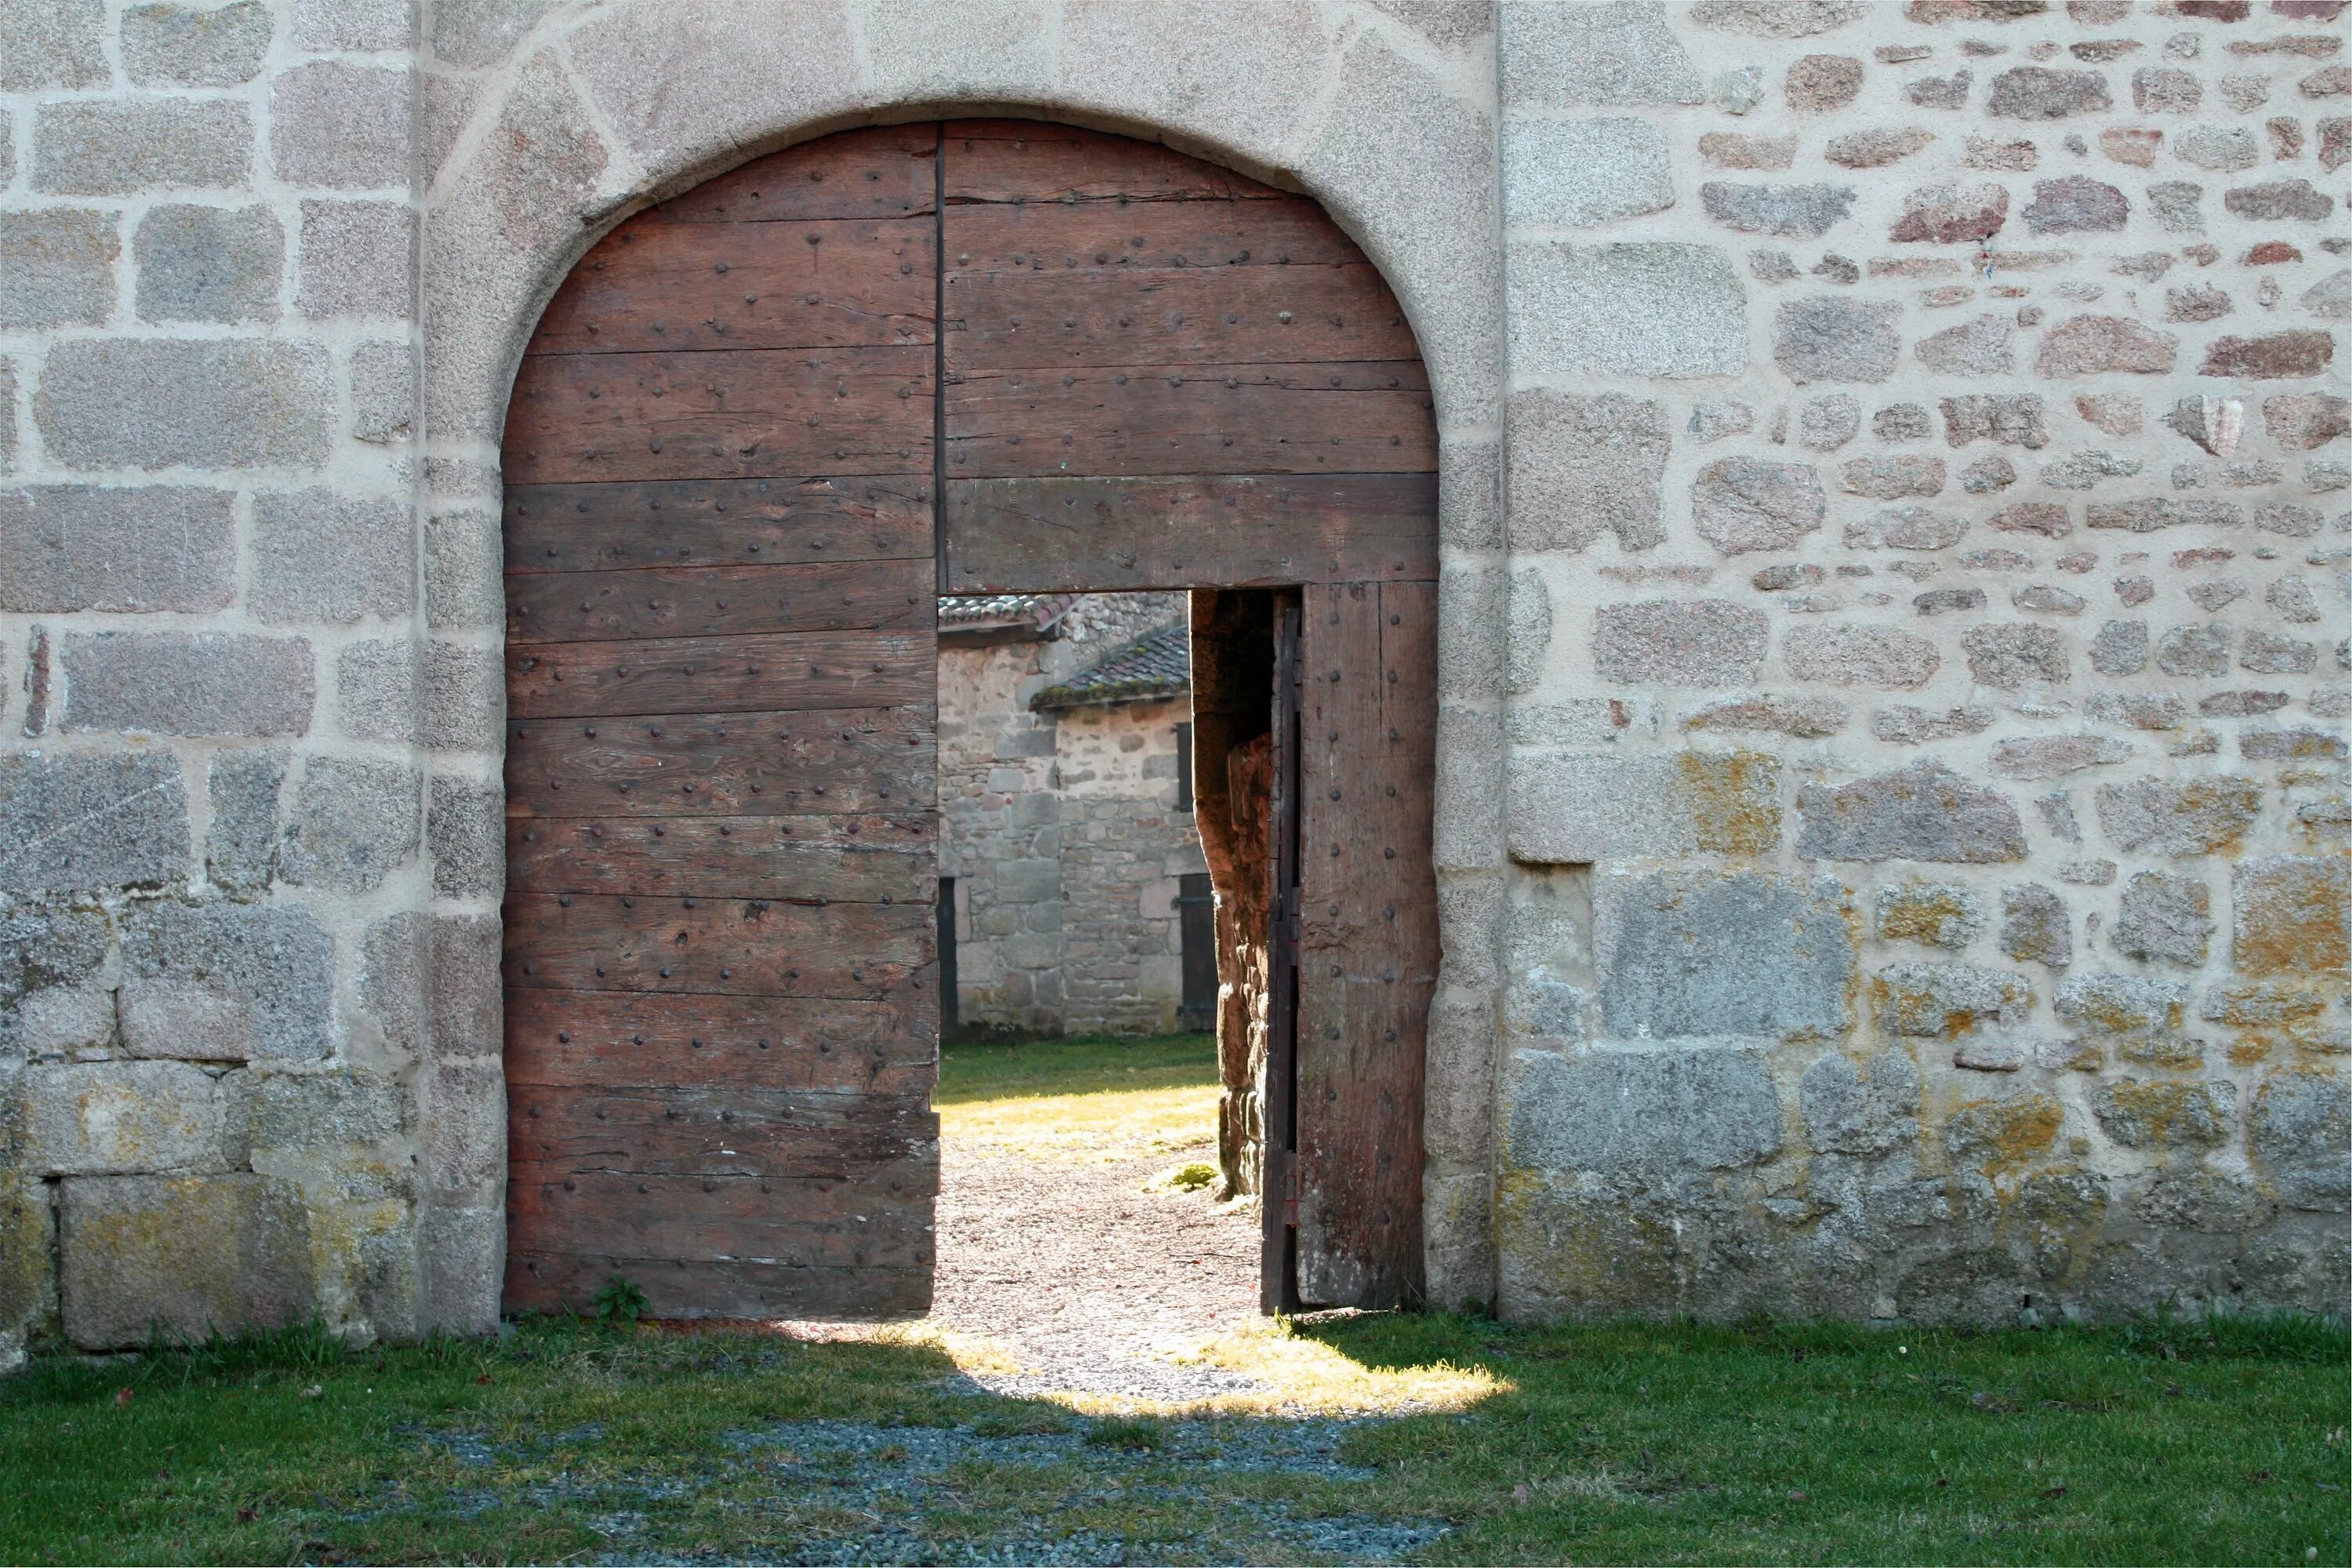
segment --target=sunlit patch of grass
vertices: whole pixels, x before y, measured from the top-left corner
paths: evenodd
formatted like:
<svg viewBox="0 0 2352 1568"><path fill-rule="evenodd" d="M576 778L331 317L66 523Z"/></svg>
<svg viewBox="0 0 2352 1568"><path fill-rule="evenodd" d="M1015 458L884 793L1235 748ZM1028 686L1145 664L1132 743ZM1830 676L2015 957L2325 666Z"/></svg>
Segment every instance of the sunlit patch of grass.
<svg viewBox="0 0 2352 1568"><path fill-rule="evenodd" d="M1279 1321L1220 1339L1178 1361L1244 1373L1265 1384L1265 1392L1220 1395L1211 1403L1215 1409L1231 1413L1381 1415L1406 1413L1462 1412L1515 1390L1516 1384L1484 1366L1440 1359L1414 1365L1370 1364L1319 1339L1295 1333L1287 1323Z"/></svg>
<svg viewBox="0 0 2352 1568"><path fill-rule="evenodd" d="M1180 1164L1160 1173L1144 1184L1145 1190L1175 1193L1196 1193L1211 1187L1219 1181L1221 1173L1216 1164L1203 1161L1193 1161Z"/></svg>
<svg viewBox="0 0 2352 1568"><path fill-rule="evenodd" d="M1202 1035L1133 1039L1097 1037L950 1047L944 1052L937 1103L943 1140L972 1153L1064 1163L1118 1163L1205 1149L1213 1142L1220 1089L1213 1038Z"/></svg>

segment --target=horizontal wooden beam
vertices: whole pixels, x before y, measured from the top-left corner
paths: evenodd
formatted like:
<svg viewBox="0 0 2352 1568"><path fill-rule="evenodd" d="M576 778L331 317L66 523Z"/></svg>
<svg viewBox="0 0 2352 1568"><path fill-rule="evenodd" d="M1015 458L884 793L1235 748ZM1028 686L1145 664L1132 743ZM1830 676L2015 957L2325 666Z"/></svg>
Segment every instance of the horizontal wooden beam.
<svg viewBox="0 0 2352 1568"><path fill-rule="evenodd" d="M961 594L1266 586L1315 582L1435 581L1437 483L1432 473L1092 479L1069 478L950 480L944 519L947 591Z"/></svg>

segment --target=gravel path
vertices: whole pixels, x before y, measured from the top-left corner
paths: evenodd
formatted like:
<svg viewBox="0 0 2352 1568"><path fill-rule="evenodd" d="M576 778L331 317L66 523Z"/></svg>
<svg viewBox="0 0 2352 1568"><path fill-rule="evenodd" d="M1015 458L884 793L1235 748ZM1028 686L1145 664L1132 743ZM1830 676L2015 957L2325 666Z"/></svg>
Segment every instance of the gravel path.
<svg viewBox="0 0 2352 1568"><path fill-rule="evenodd" d="M1026 1395L1060 1392L1180 1401L1264 1388L1258 1380L1220 1369L1171 1365L1167 1358L1257 1322L1258 1219L1254 1205L1218 1204L1205 1193L1147 1192L1142 1184L1172 1163L1167 1154L1133 1162L1077 1165L971 1153L943 1146L934 1324L996 1342L1025 1368L1016 1374L978 1374L974 1381L1001 1394Z"/></svg>

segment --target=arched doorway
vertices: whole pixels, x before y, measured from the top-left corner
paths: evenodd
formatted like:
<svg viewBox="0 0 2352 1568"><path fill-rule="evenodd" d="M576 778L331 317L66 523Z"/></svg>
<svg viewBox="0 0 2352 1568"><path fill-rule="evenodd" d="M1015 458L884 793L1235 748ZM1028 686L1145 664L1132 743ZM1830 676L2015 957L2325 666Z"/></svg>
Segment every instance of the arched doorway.
<svg viewBox="0 0 2352 1568"><path fill-rule="evenodd" d="M953 121L843 133L757 161L629 220L582 260L546 310L518 374L506 432L509 876L506 935L509 1307L582 1302L613 1273L639 1281L659 1316L895 1316L924 1309L933 1261L935 595L1176 587L1195 589L1197 794L1218 887L1229 1161L1265 1173L1267 1303L1391 1303L1419 1287L1422 1041L1437 956L1430 826L1435 707L1435 434L1425 375L1402 314L1371 265L1315 205L1149 142L1024 121Z"/></svg>

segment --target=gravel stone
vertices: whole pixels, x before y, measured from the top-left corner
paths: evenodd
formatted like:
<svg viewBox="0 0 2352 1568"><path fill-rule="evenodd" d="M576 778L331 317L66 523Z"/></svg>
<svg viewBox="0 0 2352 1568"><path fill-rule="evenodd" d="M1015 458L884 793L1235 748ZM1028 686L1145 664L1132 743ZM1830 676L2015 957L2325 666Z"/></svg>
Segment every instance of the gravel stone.
<svg viewBox="0 0 2352 1568"><path fill-rule="evenodd" d="M2118 849L2177 858L2216 852L2237 844L2260 814L2261 787L2254 779L2225 776L2174 782L2158 779L2100 785L2095 798L2101 826Z"/></svg>
<svg viewBox="0 0 2352 1568"><path fill-rule="evenodd" d="M415 212L403 203L314 200L303 202L297 309L313 319L354 315L408 319L415 314L417 220Z"/></svg>
<svg viewBox="0 0 2352 1568"><path fill-rule="evenodd" d="M133 1056L194 1059L305 1061L323 1058L333 1049L335 968L333 941L309 910L297 904L192 903L164 900L139 905L124 919L122 1003L125 1047ZM241 843L238 855L250 866L257 847ZM238 826L241 837L258 830L262 823L248 820Z"/></svg>
<svg viewBox="0 0 2352 1568"><path fill-rule="evenodd" d="M1635 401L1613 395L1588 398L1538 389L1513 394L1508 405L1507 454L1510 510L1507 526L1512 551L1580 550L1605 532L1614 533L1624 550L1648 548L1662 540L1660 482L1671 442L1667 409L1656 401Z"/></svg>
<svg viewBox="0 0 2352 1568"><path fill-rule="evenodd" d="M1894 163L1923 149L1936 139L1932 133L1916 128L1880 128L1832 138L1826 145L1825 155L1830 162L1852 169L1875 168Z"/></svg>
<svg viewBox="0 0 2352 1568"><path fill-rule="evenodd" d="M1692 486L1694 525L1698 534L1724 555L1789 548L1821 527L1827 506L1815 470L1811 465L1779 463L1750 458L1729 458L1712 462L1700 470Z"/></svg>
<svg viewBox="0 0 2352 1568"><path fill-rule="evenodd" d="M412 78L407 70L319 60L283 72L272 82L270 154L275 174L289 184L319 188L403 187L409 180Z"/></svg>
<svg viewBox="0 0 2352 1568"><path fill-rule="evenodd" d="M1843 912L1843 895L1835 879L1674 872L1608 881L1596 916L1602 1011L1610 1036L1622 1038L1725 1037L1796 1038L1835 1035L1848 1026L1853 947Z"/></svg>
<svg viewBox="0 0 2352 1568"><path fill-rule="evenodd" d="M1658 0L1600 0L1592 4L1504 7L1498 16L1498 54L1502 63L1501 95L1506 108L1631 107L1701 102L1702 84L1676 35L1675 26Z"/></svg>
<svg viewBox="0 0 2352 1568"><path fill-rule="evenodd" d="M0 753L0 891L14 893L94 893L170 883L186 876L190 848L187 799L179 763L170 754Z"/></svg>
<svg viewBox="0 0 2352 1568"><path fill-rule="evenodd" d="M2022 859L2026 847L2015 804L1999 792L1977 788L1943 764L1923 760L1902 769L1863 779L1844 786L1809 785L1799 790L1798 804L1801 827L1797 853L1803 858L1872 861L1896 859L1978 864Z"/></svg>
<svg viewBox="0 0 2352 1568"><path fill-rule="evenodd" d="M2134 752L2130 743L2112 737L2081 734L2020 737L1997 742L1990 758L1990 770L2008 778L2044 779L2125 761Z"/></svg>
<svg viewBox="0 0 2352 1568"><path fill-rule="evenodd" d="M1811 450L1829 452L1841 448L1858 435L1861 423L1861 406L1857 399L1847 394L1834 394L1806 402L1800 416L1799 443Z"/></svg>
<svg viewBox="0 0 2352 1568"><path fill-rule="evenodd" d="M0 492L0 555L11 567L0 575L0 610L16 613L200 611L225 608L234 593L235 549L230 493L186 487L113 488L53 486Z"/></svg>
<svg viewBox="0 0 2352 1568"><path fill-rule="evenodd" d="M414 605L414 524L408 503L398 498L351 498L323 488L264 493L255 502L253 615L268 624L349 623L369 616L404 617Z"/></svg>
<svg viewBox="0 0 2352 1568"><path fill-rule="evenodd" d="M1958 542L1969 526L1966 515L1937 512L1923 507L1906 507L1882 511L1868 519L1847 523L1842 538L1846 548L1865 550L1890 549L1922 552L1940 550Z"/></svg>
<svg viewBox="0 0 2352 1568"><path fill-rule="evenodd" d="M1891 1152L1916 1141L1920 1082L1917 1068L1903 1051L1888 1051L1859 1064L1838 1053L1822 1056L1808 1066L1800 1080L1799 1103L1808 1142L1818 1152L1870 1156Z"/></svg>
<svg viewBox="0 0 2352 1568"><path fill-rule="evenodd" d="M62 640L61 666L67 676L67 699L61 725L68 731L131 731L154 734L249 736L300 735L308 731L315 700L316 682L310 645L305 640L235 633L125 632L68 633Z"/></svg>
<svg viewBox="0 0 2352 1568"><path fill-rule="evenodd" d="M278 826L278 795L287 771L288 752L274 748L222 751L213 757L207 771L207 795L212 813L205 847L206 877L214 886L236 894L266 890L270 879Z"/></svg>
<svg viewBox="0 0 2352 1568"><path fill-rule="evenodd" d="M2254 338L2225 336L2208 346L2199 374L2261 379L2297 378L2320 374L2333 360L2334 347L2332 334L2322 330L2293 330Z"/></svg>
<svg viewBox="0 0 2352 1568"><path fill-rule="evenodd" d="M2077 316L2048 331L2036 355L2035 373L2045 377L2067 377L2118 372L2163 374L2173 369L2179 341L2122 317Z"/></svg>
<svg viewBox="0 0 2352 1568"><path fill-rule="evenodd" d="M1503 202L1507 223L1567 226L1588 226L1662 210L1673 205L1675 197L1664 136L1654 125L1628 116L1583 121L1507 121L1502 138Z"/></svg>
<svg viewBox="0 0 2352 1568"><path fill-rule="evenodd" d="M1576 1058L1547 1054L1531 1056L1519 1072L1511 1110L1510 1159L1519 1169L1587 1171L1619 1176L1665 1176L1687 1171L1730 1170L1755 1164L1778 1152L1782 1143L1781 1111L1769 1072L1759 1053L1703 1048L1622 1054L1596 1053Z"/></svg>
<svg viewBox="0 0 2352 1568"><path fill-rule="evenodd" d="M1799 384L1822 381L1874 383L1886 380L1894 372L1900 345L1895 328L1901 307L1894 301L1847 300L1829 295L1783 303L1775 316L1775 360L1784 373Z"/></svg>
<svg viewBox="0 0 2352 1568"><path fill-rule="evenodd" d="M2071 964L2073 953L2070 913L2063 898L2053 890L2032 883L2002 889L2002 923L1999 938L2001 951L2013 961L2040 963L2054 970Z"/></svg>
<svg viewBox="0 0 2352 1568"><path fill-rule="evenodd" d="M1702 205L1710 217L1738 232L1795 237L1818 237L1849 216L1855 194L1853 187L1820 184L1780 186L1748 185L1709 181L1701 186Z"/></svg>
<svg viewBox="0 0 2352 1568"><path fill-rule="evenodd" d="M2109 110L2112 105L2104 76L2095 72L2050 69L2037 67L2019 67L1993 78L1986 110L1991 116L2032 120L2052 120Z"/></svg>
<svg viewBox="0 0 2352 1568"><path fill-rule="evenodd" d="M1694 687L1725 687L1751 683L1759 672L1768 645L1768 619L1761 611L1726 600L1651 601L1602 606L1596 614L1592 652L1595 669L1603 679L1621 682Z"/></svg>
<svg viewBox="0 0 2352 1568"><path fill-rule="evenodd" d="M133 252L138 273L137 309L142 321L258 323L276 319L285 237L268 207L225 208L166 204L151 209L134 235Z"/></svg>
<svg viewBox="0 0 2352 1568"><path fill-rule="evenodd" d="M252 340L113 340L63 341L53 347L34 403L35 416L52 459L68 467L96 469L309 466L323 461L330 447L335 397L328 353L315 343Z"/></svg>
<svg viewBox="0 0 2352 1568"><path fill-rule="evenodd" d="M287 883L347 892L370 892L418 847L422 782L415 769L394 763L316 756L310 761L289 813L278 853L279 875Z"/></svg>
<svg viewBox="0 0 2352 1568"><path fill-rule="evenodd" d="M2213 924L2209 889L2203 881L2150 871L2135 874L2126 885L2111 942L2117 952L2134 959L2196 967L2203 965Z"/></svg>
<svg viewBox="0 0 2352 1568"><path fill-rule="evenodd" d="M237 3L208 10L178 4L143 4L124 11L121 23L121 52L126 74L140 86L233 87L254 79L263 68L275 23L262 0L241 0Z"/></svg>
<svg viewBox="0 0 2352 1568"><path fill-rule="evenodd" d="M2218 1082L2191 1083L2126 1079L2096 1087L2092 1095L2092 1111L2102 1128L2114 1142L2128 1148L2175 1147L2215 1147L2228 1139L2235 1116L2236 1085Z"/></svg>
<svg viewBox="0 0 2352 1568"><path fill-rule="evenodd" d="M246 185L251 171L254 134L250 107L230 99L138 98L71 100L41 104L34 113L33 187L47 195L126 195L169 189L225 189Z"/></svg>
<svg viewBox="0 0 2352 1568"><path fill-rule="evenodd" d="M1877 739L1890 743L1914 745L1933 743L1978 734L1990 727L1995 716L1991 710L1979 708L1958 708L1938 713L1911 706L1895 706L1874 715L1873 732Z"/></svg>
<svg viewBox="0 0 2352 1568"><path fill-rule="evenodd" d="M1934 642L1895 627L1833 623L1796 627L1788 633L1783 643L1783 659L1790 674L1799 679L1844 687L1858 686L1906 690L1925 686L1940 667L1941 654Z"/></svg>
<svg viewBox="0 0 2352 1568"><path fill-rule="evenodd" d="M1863 61L1850 57L1815 54L1801 58L1789 68L1784 84L1784 92L1790 108L1805 111L1829 111L1844 107L1857 96L1865 74Z"/></svg>
<svg viewBox="0 0 2352 1568"><path fill-rule="evenodd" d="M35 330L63 326L103 324L114 310L117 290L114 270L121 247L114 214L75 208L46 208L0 213L0 330Z"/></svg>
<svg viewBox="0 0 2352 1568"><path fill-rule="evenodd" d="M2236 216L2262 221L2294 221L2324 222L2333 214L2335 199L2315 190L2307 179L2296 178L2231 189L2224 195L2224 207Z"/></svg>
<svg viewBox="0 0 2352 1568"><path fill-rule="evenodd" d="M1957 448L1981 439L2038 450L2051 440L2044 421L2043 400L2036 394L1974 395L1940 400L1948 444Z"/></svg>
<svg viewBox="0 0 2352 1568"><path fill-rule="evenodd" d="M1928 368L1954 375L1979 376L2009 374L2015 361L2009 339L2015 326L2012 318L1986 314L1919 341L1915 348L1915 356Z"/></svg>
<svg viewBox="0 0 2352 1568"><path fill-rule="evenodd" d="M1979 685L2011 691L2032 684L2063 685L2072 676L2065 637L2054 628L2020 624L1972 626L1961 637L1972 679Z"/></svg>
<svg viewBox="0 0 2352 1568"><path fill-rule="evenodd" d="M2034 199L2021 210L2030 230L2038 235L2121 230L2126 223L2130 205L2122 190L2102 182L2079 175L2036 183Z"/></svg>
<svg viewBox="0 0 2352 1568"><path fill-rule="evenodd" d="M1969 946L1983 931L1985 916L1981 901L1974 892L1960 884L1910 881L1879 888L1876 902L1876 935L1880 941L1907 941L1956 951Z"/></svg>
<svg viewBox="0 0 2352 1568"><path fill-rule="evenodd" d="M1644 375L1671 378L1737 374L1747 367L1746 294L1727 256L1710 246L1666 243L1628 243L1580 247L1552 243L1513 245L1506 266L1512 362L1529 374ZM1582 5L1547 8L1568 13L1598 8Z"/></svg>

